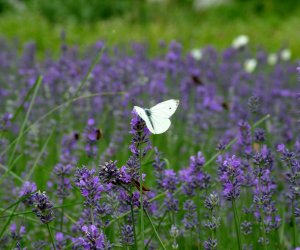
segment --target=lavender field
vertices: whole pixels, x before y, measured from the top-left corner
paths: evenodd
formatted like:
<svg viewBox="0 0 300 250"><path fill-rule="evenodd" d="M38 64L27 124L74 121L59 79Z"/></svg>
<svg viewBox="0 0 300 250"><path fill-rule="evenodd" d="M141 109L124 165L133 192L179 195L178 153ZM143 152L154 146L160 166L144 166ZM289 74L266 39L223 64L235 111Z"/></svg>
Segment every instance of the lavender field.
<svg viewBox="0 0 300 250"><path fill-rule="evenodd" d="M0 225L0 249L246 249L299 249L300 185L299 89L297 69L298 64L289 58L289 50L281 50L271 55L263 49L255 49L251 44L235 45L221 51L211 47L185 52L179 42L160 43L157 55L149 55L146 44L133 43L126 46L113 46L101 41L83 50L63 43L58 58L47 54L44 59L37 59L35 45L29 42L19 54L14 44L3 39L0 43L0 105L1 109L0 138L1 198ZM172 125L164 134L151 134L142 118L133 110L133 106L151 107L158 103L170 99L180 100L177 111L171 118Z"/></svg>

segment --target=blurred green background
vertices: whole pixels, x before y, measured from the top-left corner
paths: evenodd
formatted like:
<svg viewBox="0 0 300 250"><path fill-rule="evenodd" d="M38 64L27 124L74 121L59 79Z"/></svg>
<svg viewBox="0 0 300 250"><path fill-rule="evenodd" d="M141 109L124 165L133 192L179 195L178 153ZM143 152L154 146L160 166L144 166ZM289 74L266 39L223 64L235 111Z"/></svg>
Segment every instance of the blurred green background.
<svg viewBox="0 0 300 250"><path fill-rule="evenodd" d="M151 51L155 51L160 40L168 41L175 40L183 43L185 50L211 45L221 48L228 47L236 36L243 34L249 35L251 44L261 45L271 52L287 46L291 49L293 57L300 55L300 0L294 0L152 0L21 0L0 0L0 36L12 39L17 38L22 46L23 42L35 41L40 54L46 50L59 51L61 43L61 32L65 31L67 44L88 45L98 40L106 39L110 44L121 44L133 41L148 42Z"/></svg>

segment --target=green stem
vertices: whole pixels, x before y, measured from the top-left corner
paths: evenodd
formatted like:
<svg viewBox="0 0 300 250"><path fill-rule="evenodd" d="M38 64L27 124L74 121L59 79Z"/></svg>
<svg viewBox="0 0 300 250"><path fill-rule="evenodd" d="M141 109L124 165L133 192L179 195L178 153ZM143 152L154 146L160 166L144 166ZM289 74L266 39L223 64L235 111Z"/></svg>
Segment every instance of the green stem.
<svg viewBox="0 0 300 250"><path fill-rule="evenodd" d="M138 248L137 245L137 241L136 230L135 226L134 213L132 199L132 193L131 196L131 201L130 205L131 211L132 222L134 235L134 244L135 250L139 249Z"/></svg>
<svg viewBox="0 0 300 250"><path fill-rule="evenodd" d="M90 208L91 220L93 225L95 225L94 216L93 209L92 205Z"/></svg>
<svg viewBox="0 0 300 250"><path fill-rule="evenodd" d="M3 235L6 230L6 229L10 223L13 217L14 212L16 211L19 205L19 203L17 203L14 208L11 212L9 217L5 224L0 233L0 239L1 239Z"/></svg>
<svg viewBox="0 0 300 250"><path fill-rule="evenodd" d="M55 245L53 236L50 228L48 222L47 225L46 223L47 227L51 241L52 245L54 250L56 250L56 246Z"/></svg>
<svg viewBox="0 0 300 250"><path fill-rule="evenodd" d="M232 205L234 214L235 225L235 229L238 242L238 249L241 250L242 250L241 239L240 231L239 226L239 220L236 206L234 198L232 201Z"/></svg>
<svg viewBox="0 0 300 250"><path fill-rule="evenodd" d="M63 227L64 215L64 207L62 206L61 209L61 216L60 227L61 231L63 231ZM62 205L63 205L64 201L64 198L62 198Z"/></svg>
<svg viewBox="0 0 300 250"><path fill-rule="evenodd" d="M166 249L160 237L159 236L159 235L149 215L147 211L145 209L144 211L147 217L150 222L151 225L158 240L161 246L164 250Z"/></svg>
<svg viewBox="0 0 300 250"><path fill-rule="evenodd" d="M12 250L16 248L14 247L16 244L16 240L12 240L12 243L9 249Z"/></svg>
<svg viewBox="0 0 300 250"><path fill-rule="evenodd" d="M35 213L31 210L27 211L18 213L12 213L11 215L1 216L0 217L0 219L5 218L12 216L12 217L16 216L20 216L21 215ZM9 206L8 208L4 209L0 208L0 216L2 213L6 212L5 213L13 212L10 210L8 210L12 207L24 200L24 198L23 198L19 200L15 203ZM64 208L67 207L78 205L82 205L82 203L74 203L72 204L68 204L61 206L56 206L52 208L55 209L56 209L64 207ZM26 195L25 197L27 197Z"/></svg>
<svg viewBox="0 0 300 250"><path fill-rule="evenodd" d="M142 168L142 164L141 163L142 159L141 158L142 150L141 146L142 147L141 143L139 143L139 158L140 172L139 170L140 180L140 211L141 229L141 240L142 248L140 249L144 249L144 224L143 207L143 191L142 187L143 187Z"/></svg>
<svg viewBox="0 0 300 250"><path fill-rule="evenodd" d="M167 214L167 211L165 211L164 215L163 215L158 224L157 228L161 227L160 226ZM146 244L145 248L147 249L151 241L155 235L155 233L154 231L150 238Z"/></svg>
<svg viewBox="0 0 300 250"><path fill-rule="evenodd" d="M31 112L36 99L37 94L40 86L42 82L42 78L40 75L36 80L35 85L34 92L27 111L24 119L20 129L19 133L17 137L15 146L14 146L11 154L8 161L8 168L10 167L15 155L17 148L18 144L19 144L23 133L28 122L29 118ZM3 177L6 173L1 177L2 179Z"/></svg>
<svg viewBox="0 0 300 250"><path fill-rule="evenodd" d="M214 239L215 235L215 230L217 229L213 229L212 231L211 229L211 235L212 241ZM211 210L211 220L213 220L213 210Z"/></svg>
<svg viewBox="0 0 300 250"><path fill-rule="evenodd" d="M293 247L296 248L297 246L298 241L297 238L297 226L295 216L295 210L294 199L292 202L292 215L293 231Z"/></svg>
<svg viewBox="0 0 300 250"><path fill-rule="evenodd" d="M263 245L264 249L268 249L267 243L266 240L266 232L264 220L264 214L262 206L262 204L259 204L259 207L261 219L262 232L263 238ZM262 189L261 186L261 181L260 177L258 177L258 181L259 187L260 193ZM260 197L260 201L262 198L263 197Z"/></svg>

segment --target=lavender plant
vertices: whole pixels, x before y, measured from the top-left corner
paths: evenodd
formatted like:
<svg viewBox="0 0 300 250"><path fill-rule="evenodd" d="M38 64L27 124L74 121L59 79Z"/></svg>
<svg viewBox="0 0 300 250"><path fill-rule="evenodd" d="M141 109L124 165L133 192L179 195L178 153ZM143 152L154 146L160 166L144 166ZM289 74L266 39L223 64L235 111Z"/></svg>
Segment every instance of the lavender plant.
<svg viewBox="0 0 300 250"><path fill-rule="evenodd" d="M299 199L300 181L299 177L300 145L297 102L299 89L297 85L296 64L291 60L278 60L268 64L268 52L259 48L254 54L249 43L241 49L231 47L219 52L212 47L201 48L201 54L185 53L180 43L173 42L168 46L162 44L159 55L148 56L147 45L135 44L130 48L125 46L105 47L105 43L100 42L82 51L64 43L58 57L48 55L41 59L37 58L34 44L27 44L19 55L13 44L0 40L0 188L0 249L230 249L297 249L300 245L298 233L300 216ZM143 120L132 109L134 105L149 106L171 98L180 99L180 105L168 131L161 135L151 134ZM243 67L250 58L257 65L251 69Z"/></svg>

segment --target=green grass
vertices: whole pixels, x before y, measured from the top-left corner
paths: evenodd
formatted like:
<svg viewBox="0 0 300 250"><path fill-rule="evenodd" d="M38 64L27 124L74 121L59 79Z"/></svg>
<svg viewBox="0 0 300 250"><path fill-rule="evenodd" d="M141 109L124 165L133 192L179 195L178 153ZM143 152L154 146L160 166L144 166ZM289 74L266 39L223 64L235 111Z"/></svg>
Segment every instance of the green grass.
<svg viewBox="0 0 300 250"><path fill-rule="evenodd" d="M160 40L164 40L168 42L176 40L183 43L185 51L192 48L205 46L209 44L221 49L229 46L234 38L240 34L247 34L254 45L261 45L271 52L279 49L283 46L289 46L294 56L300 56L300 48L298 42L300 39L300 33L295 31L300 30L300 24L299 20L300 10L296 5L293 12L283 15L269 11L262 14L258 13L249 6L235 4L225 7L220 7L205 11L199 12L194 11L188 8L178 6L158 5L149 6L143 14L143 18L137 17L131 13L121 17L114 17L106 20L91 22L81 22L68 18L64 21L51 22L37 12L31 12L28 10L21 12L6 12L0 16L0 29L3 36L10 39L17 38L22 44L29 41L35 41L40 54L46 50L52 50L58 53L61 43L61 31L66 31L66 42L69 44L84 46L94 43L95 41L104 39L113 44L125 44L133 41L144 42L148 41L151 53L157 51L158 44Z"/></svg>

